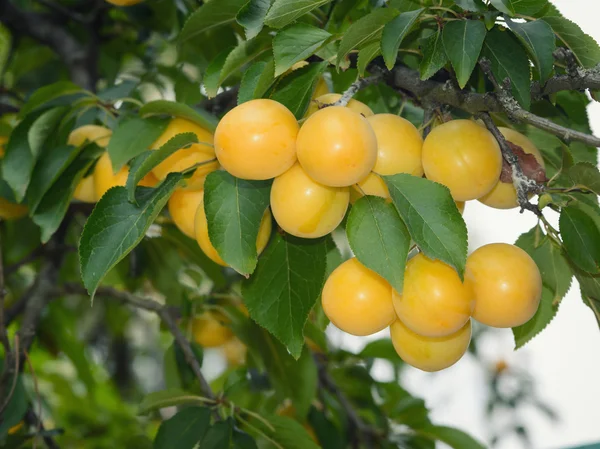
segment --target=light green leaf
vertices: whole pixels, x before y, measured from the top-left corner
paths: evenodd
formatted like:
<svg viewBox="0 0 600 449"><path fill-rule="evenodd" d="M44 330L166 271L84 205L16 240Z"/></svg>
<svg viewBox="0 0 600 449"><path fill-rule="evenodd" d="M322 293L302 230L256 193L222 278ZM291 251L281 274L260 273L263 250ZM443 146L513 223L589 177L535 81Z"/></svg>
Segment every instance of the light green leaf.
<svg viewBox="0 0 600 449"><path fill-rule="evenodd" d="M326 31L316 27L306 24L299 23L279 31L273 40L273 48L275 64L275 78L288 70L297 62L302 61L313 54L332 36Z"/></svg>
<svg viewBox="0 0 600 449"><path fill-rule="evenodd" d="M402 291L405 267L411 239L407 229L394 206L381 197L365 196L357 201L353 206L347 219L346 230L350 246L357 259L368 268L374 271L384 278L398 291Z"/></svg>
<svg viewBox="0 0 600 449"><path fill-rule="evenodd" d="M235 270L244 275L249 275L254 271L257 261L257 254L256 243L261 221L265 212L269 205L270 191L270 181L252 181L236 178L225 171L216 171L209 174L205 182L205 189L204 206L208 223L208 231L211 242L223 260Z"/></svg>
<svg viewBox="0 0 600 449"><path fill-rule="evenodd" d="M9 56L12 43L12 36L8 28L7 28L2 24L0 24L0 78L4 73L4 69Z"/></svg>
<svg viewBox="0 0 600 449"><path fill-rule="evenodd" d="M139 406L138 414L143 415L167 407L186 405L198 405L206 403L206 398L189 393L179 389L168 389L147 394L142 400Z"/></svg>
<svg viewBox="0 0 600 449"><path fill-rule="evenodd" d="M600 172L595 165L585 162L581 162L571 166L567 172L568 177L573 182L573 187L586 188L592 191L597 195L600 195Z"/></svg>
<svg viewBox="0 0 600 449"><path fill-rule="evenodd" d="M485 449L485 446L466 433L460 430L454 428L442 426L427 425L418 429L417 433L421 435L444 443L454 449Z"/></svg>
<svg viewBox="0 0 600 449"><path fill-rule="evenodd" d="M271 0L249 0L239 11L236 17L238 23L246 29L246 38L251 39L257 35L262 30L267 12L271 5Z"/></svg>
<svg viewBox="0 0 600 449"><path fill-rule="evenodd" d="M179 42L183 42L214 28L234 22L238 13L248 0L219 0L214 2L206 2L193 13L189 17L179 35Z"/></svg>
<svg viewBox="0 0 600 449"><path fill-rule="evenodd" d="M594 275L575 269L574 272L577 279L580 285L583 302L584 302L592 311L600 327L600 278L598 275Z"/></svg>
<svg viewBox="0 0 600 449"><path fill-rule="evenodd" d="M140 108L139 113L140 117L144 118L153 116L154 115L162 115L182 118L188 120L197 124L212 132L215 131L218 121L216 117L205 111L200 109L196 109L186 104L165 100L156 100L145 104Z"/></svg>
<svg viewBox="0 0 600 449"><path fill-rule="evenodd" d="M242 41L239 45L229 52L223 61L220 71L217 64L212 68L216 71L211 72L211 76L206 75L204 79L204 84L209 98L216 96L219 88L230 76L239 72L247 64L251 62L263 53L269 49L270 39L266 36L261 35L248 41ZM218 58L220 63L222 59L222 53ZM218 70L218 77L215 75Z"/></svg>
<svg viewBox="0 0 600 449"><path fill-rule="evenodd" d="M526 48L534 63L541 82L544 84L552 72L554 64L554 59L553 54L556 48L554 32L548 23L542 20L536 20L536 21L521 23L510 21L506 22L516 36Z"/></svg>
<svg viewBox="0 0 600 449"><path fill-rule="evenodd" d="M530 16L537 13L549 4L547 0L491 0L492 5L501 12L512 16L516 14L528 15Z"/></svg>
<svg viewBox="0 0 600 449"><path fill-rule="evenodd" d="M580 268L585 271L593 274L598 273L598 268L600 264L600 231L592 217L582 210L574 207L566 207L561 210L559 222L561 237L562 237L565 249L571 260Z"/></svg>
<svg viewBox="0 0 600 449"><path fill-rule="evenodd" d="M304 342L303 329L311 309L319 297L324 280L326 265L326 247L324 239L300 239L287 235L276 233L260 259L254 275L248 280L244 282L242 290L244 299L252 319L265 328L281 341L296 359L300 356Z"/></svg>
<svg viewBox="0 0 600 449"><path fill-rule="evenodd" d="M149 149L162 133L168 124L169 119L157 117L137 118L139 117L127 117L122 120L120 120L109 142L107 150L109 154L113 169L116 174L126 163L138 155Z"/></svg>
<svg viewBox="0 0 600 449"><path fill-rule="evenodd" d="M279 29L284 27L307 13L330 2L332 0L276 0L269 11L265 20L265 24L273 28Z"/></svg>
<svg viewBox="0 0 600 449"><path fill-rule="evenodd" d="M107 272L128 254L143 238L148 228L167 202L173 192L179 185L183 179L181 174L172 173L156 188L139 188L136 193L137 206L128 201L127 190L123 187L115 187L109 190L97 204L87 221L80 240L79 251L83 283L93 299L96 289Z"/></svg>
<svg viewBox="0 0 600 449"><path fill-rule="evenodd" d="M368 66L371 61L381 54L381 46L380 42L374 42L365 46L359 51L358 56L357 66L358 72L360 77L363 77Z"/></svg>
<svg viewBox="0 0 600 449"><path fill-rule="evenodd" d="M541 301L539 306L534 316L527 322L520 326L512 328L515 344L515 350L520 348L530 341L547 327L554 318L558 312L559 304L553 301L554 295L552 291L547 287L543 285Z"/></svg>
<svg viewBox="0 0 600 449"><path fill-rule="evenodd" d="M313 94L321 76L327 67L328 62L321 62L319 63L313 63L294 71L280 80L270 98L281 103L289 109L299 121L303 117L307 110Z"/></svg>
<svg viewBox="0 0 600 449"><path fill-rule="evenodd" d="M443 43L442 35L442 31L437 31L429 36L428 38L424 39L421 47L423 55L423 58L420 65L420 71L421 79L425 80L430 78L445 66L448 61L448 57L446 54Z"/></svg>
<svg viewBox="0 0 600 449"><path fill-rule="evenodd" d="M421 178L406 174L399 174L383 177L387 185L394 203L408 229L413 240L429 258L438 259L454 267L462 278L465 266L467 254L467 229L465 223L452 198L448 189L443 185Z"/></svg>
<svg viewBox="0 0 600 449"><path fill-rule="evenodd" d="M512 2L514 1L510 0L490 0L492 5L498 10L503 13L512 16L516 13L515 12Z"/></svg>
<svg viewBox="0 0 600 449"><path fill-rule="evenodd" d="M210 409L202 407L188 407L181 410L171 418L163 422L160 426L153 445L153 449L192 449L205 437L210 426Z"/></svg>
<svg viewBox="0 0 600 449"><path fill-rule="evenodd" d="M241 104L250 100L260 98L265 94L274 81L274 62L272 58L268 62L260 61L253 63L245 72L241 81L238 96L238 104Z"/></svg>
<svg viewBox="0 0 600 449"><path fill-rule="evenodd" d="M364 16L352 24L345 33L342 39L338 50L337 61L338 66L350 51L357 49L359 50L372 43L380 40L383 30L385 25L400 14L396 9L390 8L379 8Z"/></svg>
<svg viewBox="0 0 600 449"><path fill-rule="evenodd" d="M395 364L401 364L402 362L394 348L393 344L390 338L383 338L383 339L372 341L368 343L358 355L361 358L379 358L388 360Z"/></svg>
<svg viewBox="0 0 600 449"><path fill-rule="evenodd" d="M133 159L130 169L126 185L128 192L129 201L135 202L135 190L140 181L155 167L178 150L186 147L193 143L198 143L198 139L195 133L189 132L185 133L177 134L157 150L148 151L139 155Z"/></svg>
<svg viewBox="0 0 600 449"><path fill-rule="evenodd" d="M295 420L287 417L276 415L267 415L266 419L274 430L270 429L263 423L258 424L263 432L267 434L269 438L278 443L282 448L289 449L321 449L314 441L303 426Z"/></svg>
<svg viewBox="0 0 600 449"><path fill-rule="evenodd" d="M403 13L399 15L385 25L382 32L381 47L381 51L387 68L391 70L394 66L396 62L398 51L403 40L409 33L418 18L424 10L423 8L417 10Z"/></svg>
<svg viewBox="0 0 600 449"><path fill-rule="evenodd" d="M26 104L21 108L20 115L23 117L33 111L49 103L54 102L62 97L70 97L76 94L84 94L85 91L80 87L69 81L61 81L45 86L35 91L29 98Z"/></svg>
<svg viewBox="0 0 600 449"><path fill-rule="evenodd" d="M525 51L513 34L506 31L501 31L496 27L489 32L485 38L483 54L490 60L492 72L501 85L507 77L511 82L513 95L524 109L529 109L531 102L531 88L530 65L529 60Z"/></svg>
<svg viewBox="0 0 600 449"><path fill-rule="evenodd" d="M465 87L477 63L485 38L487 31L483 22L476 20L457 20L446 24L443 31L443 40L446 53L454 68L461 89Z"/></svg>

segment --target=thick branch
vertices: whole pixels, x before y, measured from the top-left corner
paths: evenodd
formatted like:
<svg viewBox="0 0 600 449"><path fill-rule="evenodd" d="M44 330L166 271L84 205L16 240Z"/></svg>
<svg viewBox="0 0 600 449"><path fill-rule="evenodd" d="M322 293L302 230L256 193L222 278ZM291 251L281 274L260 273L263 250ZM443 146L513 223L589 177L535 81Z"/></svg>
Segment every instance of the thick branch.
<svg viewBox="0 0 600 449"><path fill-rule="evenodd" d="M166 325L184 354L186 361L199 381L203 394L210 399L214 399L215 396L210 386L202 374L200 365L195 355L189 342L179 328L168 307L163 305L158 302L151 299L142 298L126 291L123 291L108 287L100 287L97 291L97 295L115 299L138 308L156 313ZM65 293L88 295L83 286L75 284L65 284L63 291Z"/></svg>

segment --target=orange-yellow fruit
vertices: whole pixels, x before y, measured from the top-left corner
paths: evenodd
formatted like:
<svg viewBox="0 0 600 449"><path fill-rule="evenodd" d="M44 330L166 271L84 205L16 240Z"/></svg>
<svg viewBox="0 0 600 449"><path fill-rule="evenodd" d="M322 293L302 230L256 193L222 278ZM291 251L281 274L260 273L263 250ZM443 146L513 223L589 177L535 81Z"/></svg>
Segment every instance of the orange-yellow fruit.
<svg viewBox="0 0 600 449"><path fill-rule="evenodd" d="M189 191L181 189L177 189L173 194L169 200L168 205L169 214L180 231L191 238L195 238L195 219L198 206L203 200L204 191Z"/></svg>
<svg viewBox="0 0 600 449"><path fill-rule="evenodd" d="M202 251L214 262L222 266L227 266L210 241L208 231L208 225L204 208L204 201L203 197L197 207L195 218L195 237ZM257 238L256 248L258 254L262 253L268 242L271 234L272 226L270 212L266 210L261 221Z"/></svg>
<svg viewBox="0 0 600 449"><path fill-rule="evenodd" d="M0 159L4 157L5 151L5 144L8 142L9 138L8 136L0 136Z"/></svg>
<svg viewBox="0 0 600 449"><path fill-rule="evenodd" d="M464 211L466 206L466 202L462 201L456 201L456 205L458 209L461 214L464 214Z"/></svg>
<svg viewBox="0 0 600 449"><path fill-rule="evenodd" d="M129 169L127 166L123 166L117 173L113 173L113 169L109 154L106 151L99 159L96 164L93 175L95 195L96 200L98 200L110 189L116 186L125 186L126 184L129 173ZM138 184L139 186L154 187L158 182L155 176L149 173Z"/></svg>
<svg viewBox="0 0 600 449"><path fill-rule="evenodd" d="M323 109L310 116L302 126L298 135L297 144L298 159L302 167L312 179L322 184L334 187L340 187L349 186L361 181L371 172L377 157L377 143L374 132L365 118L350 109L336 106Z"/></svg>
<svg viewBox="0 0 600 449"><path fill-rule="evenodd" d="M244 364L246 360L247 348L239 339L234 337L225 343L221 348L229 367L238 367Z"/></svg>
<svg viewBox="0 0 600 449"><path fill-rule="evenodd" d="M502 167L502 158L499 146L492 134L486 129L469 120L453 120L434 128L424 141L422 158L425 175L428 179L446 185L450 190L453 197L456 201L464 201L477 199L489 193L498 181Z"/></svg>
<svg viewBox="0 0 600 449"><path fill-rule="evenodd" d="M441 261L430 259L421 253L409 261L406 266L403 290L401 294L393 290L393 301L398 318L410 329L420 335L428 337L443 337L454 333L464 326L469 319L473 306L473 298L471 290L464 286L457 273L453 268Z"/></svg>
<svg viewBox="0 0 600 449"><path fill-rule="evenodd" d="M324 311L327 316L336 327L350 334L360 336L370 335L386 328L397 318L392 301L392 288L386 280L360 263L355 257L339 265L331 274L327 280L322 292L322 303Z"/></svg>
<svg viewBox="0 0 600 449"><path fill-rule="evenodd" d="M225 316L217 312L207 311L194 318L192 322L192 329L194 341L201 346L209 348L220 346L224 344L232 338L233 334L230 328L226 326L227 320Z"/></svg>
<svg viewBox="0 0 600 449"><path fill-rule="evenodd" d="M67 143L76 147L83 145L86 141L95 143L101 147L107 147L113 132L108 128L96 125L84 125L73 130L69 135Z"/></svg>
<svg viewBox="0 0 600 449"><path fill-rule="evenodd" d="M393 175L399 173L408 173L419 177L423 176L422 155L423 140L420 133L412 123L405 119L393 114L375 114L367 119L376 135L378 150L377 161L372 171L381 175Z"/></svg>
<svg viewBox="0 0 600 449"><path fill-rule="evenodd" d="M499 180L493 189L487 194L478 200L487 206L499 209L510 209L518 207L518 203L516 191L512 183L506 183ZM507 140L521 147L525 153L532 154L541 166L545 167L542 155L533 142L525 136L517 131L508 128L500 127L499 129Z"/></svg>
<svg viewBox="0 0 600 449"><path fill-rule="evenodd" d="M317 183L306 174L299 164L295 164L292 168L276 178L272 185L270 200L271 210L279 226L288 233L298 237L307 238L317 238L328 234L338 226L343 219L349 204L349 188L330 187Z"/></svg>
<svg viewBox="0 0 600 449"><path fill-rule="evenodd" d="M28 209L25 205L13 203L4 198L0 198L0 219L8 220L12 220L17 219L23 217L28 214Z"/></svg>
<svg viewBox="0 0 600 449"><path fill-rule="evenodd" d="M350 203L353 204L360 198L366 195L378 196L387 199L391 198L387 186L382 178L375 173L371 173L361 181L350 188Z"/></svg>
<svg viewBox="0 0 600 449"><path fill-rule="evenodd" d="M24 423L25 422L21 421L19 423L14 426L10 428L9 427L8 434L11 435L16 434L24 425Z"/></svg>
<svg viewBox="0 0 600 449"><path fill-rule="evenodd" d="M471 322L469 319L466 324L456 332L447 336L441 337L428 337L422 336L412 331L399 320L397 320L390 327L391 339L396 351L403 361L423 371L432 372L438 371L449 367L453 365L464 355L468 348L471 337Z"/></svg>
<svg viewBox="0 0 600 449"><path fill-rule="evenodd" d="M89 203L93 203L97 201L95 192L94 179L93 175L89 175L81 180L77 186L74 195L74 199L83 202Z"/></svg>
<svg viewBox="0 0 600 449"><path fill-rule="evenodd" d="M307 111L306 116L310 116L319 111L321 106L337 102L342 96L341 94L324 92L322 95L318 95L319 85L315 93ZM367 105L355 99L351 99L348 103L346 107L351 110L366 117L372 116L374 113Z"/></svg>
<svg viewBox="0 0 600 449"><path fill-rule="evenodd" d="M540 272L534 260L523 250L513 245L499 243L482 246L468 257L465 272L465 286L472 290L475 300L473 318L480 322L489 326L504 328L519 326L530 320L537 311L541 297L542 289L542 281Z"/></svg>
<svg viewBox="0 0 600 449"><path fill-rule="evenodd" d="M160 180L165 179L168 174L172 172L180 172L198 163L206 162L216 158L213 146L213 135L201 126L195 123L185 119L176 117L171 120L161 136L153 143L152 148L158 149L179 133L194 133L197 137L199 142L177 151L163 161L153 169L154 175ZM216 161L208 163L197 168L191 178L187 180L187 188L191 190L202 190L206 176L210 173L218 168L218 162Z"/></svg>
<svg viewBox="0 0 600 449"><path fill-rule="evenodd" d="M132 6L142 2L143 0L106 0L107 2L117 6Z"/></svg>
<svg viewBox="0 0 600 449"><path fill-rule="evenodd" d="M244 179L261 180L273 178L283 173L293 165L296 160L296 143L299 127L295 117L286 107L275 101L267 99L259 99L246 102L229 111L221 120L216 130L214 139L216 156L223 168L236 177Z"/></svg>

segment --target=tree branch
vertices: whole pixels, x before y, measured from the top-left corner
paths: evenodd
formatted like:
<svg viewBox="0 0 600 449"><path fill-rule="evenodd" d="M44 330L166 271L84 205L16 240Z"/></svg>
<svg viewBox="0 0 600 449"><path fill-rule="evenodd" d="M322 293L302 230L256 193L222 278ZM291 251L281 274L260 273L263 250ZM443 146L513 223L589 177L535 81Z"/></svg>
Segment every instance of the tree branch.
<svg viewBox="0 0 600 449"><path fill-rule="evenodd" d="M382 74L377 74L371 77L363 78L359 78L353 83L349 87L336 102L330 105L322 105L325 106L346 106L358 91L372 84L379 82L382 78Z"/></svg>
<svg viewBox="0 0 600 449"><path fill-rule="evenodd" d="M199 381L203 394L210 399L215 399L215 396L210 386L202 374L200 365L194 353L190 344L177 325L173 317L169 308L154 300L140 297L126 291L119 290L109 287L100 287L97 291L97 295L104 296L115 299L138 308L156 313L166 325L184 354L186 361ZM60 292L65 293L78 294L87 296L88 294L83 286L76 284L65 284Z"/></svg>

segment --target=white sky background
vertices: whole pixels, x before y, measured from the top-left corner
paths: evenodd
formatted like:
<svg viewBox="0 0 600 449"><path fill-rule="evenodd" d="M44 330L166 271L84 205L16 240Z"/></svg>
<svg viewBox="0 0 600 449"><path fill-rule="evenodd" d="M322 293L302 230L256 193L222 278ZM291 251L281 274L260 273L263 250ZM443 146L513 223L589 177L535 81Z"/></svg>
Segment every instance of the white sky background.
<svg viewBox="0 0 600 449"><path fill-rule="evenodd" d="M591 311L582 302L576 284L564 299L557 317L546 330L521 350L515 353L511 330L502 330L484 339L482 347L492 367L498 359L504 359L514 368L525 368L534 376L538 394L560 414L560 423L553 423L538 413L525 409L522 414L531 433L533 449L559 449L600 441L600 332ZM412 369L405 374L404 384L412 393L425 399L435 423L460 427L484 441L488 441L490 429L484 415L486 383L489 371L484 370L468 356L444 372L431 374ZM519 235L533 227L536 221L532 214L521 215L516 211L498 211L472 201L466 206L465 218L469 227L471 251L487 243L498 242L514 243ZM566 17L579 24L583 30L600 42L600 27L597 22L600 15L600 0L552 0ZM333 340L355 350L362 348L367 339L348 336L334 331L330 334ZM590 106L590 121L596 134L600 136L600 103ZM515 440L506 440L498 449L516 449L523 447ZM386 367L382 367L380 376L387 377ZM378 338L386 335L385 330Z"/></svg>

